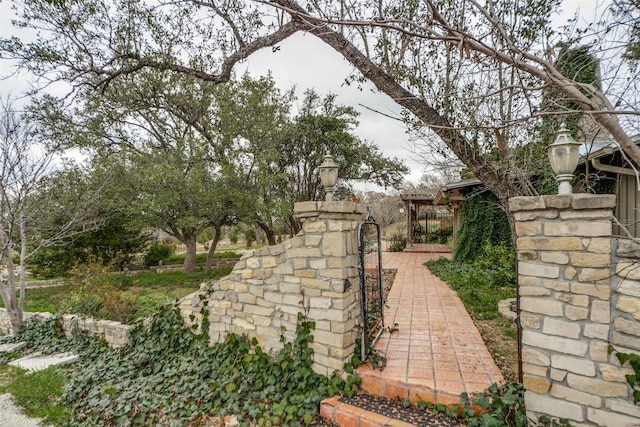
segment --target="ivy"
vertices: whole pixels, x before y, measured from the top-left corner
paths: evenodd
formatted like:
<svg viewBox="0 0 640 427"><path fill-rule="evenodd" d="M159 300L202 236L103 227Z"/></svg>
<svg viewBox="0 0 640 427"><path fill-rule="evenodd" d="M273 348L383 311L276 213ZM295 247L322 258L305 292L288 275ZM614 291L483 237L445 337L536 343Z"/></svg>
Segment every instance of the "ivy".
<svg viewBox="0 0 640 427"><path fill-rule="evenodd" d="M628 354L626 353L617 352L616 356L621 365L623 365L628 361L630 366L633 370L634 373L625 376L627 382L633 391L632 395L634 403L636 405L640 403L640 355L633 353Z"/></svg>
<svg viewBox="0 0 640 427"><path fill-rule="evenodd" d="M70 426L119 426L123 425L170 426L195 425L210 416L236 415L242 426L271 425L294 426L309 424L318 411L321 399L337 393L353 394L359 386L358 379L349 374L344 381L337 373L328 378L313 371L313 331L316 325L299 313L295 337L292 342L283 342L283 348L276 353L267 352L258 345L258 340L230 333L223 342L209 346L206 332L208 325L205 320L199 333L194 333L185 324L176 307L169 307L144 322L136 323L130 333L130 345L115 349L108 348L96 338L80 333L74 334L74 339L65 341L60 334L59 319L52 319L44 324L30 323L18 338L37 338L44 348L51 342L56 348L75 351L79 356L79 362L72 369L60 402L72 410Z"/></svg>
<svg viewBox="0 0 640 427"><path fill-rule="evenodd" d="M511 233L507 217L503 210L499 206L497 198L491 193L485 192L470 196L461 203L460 212L460 226L456 236L453 259L458 262L473 262L482 251L482 246L488 242L493 245L500 245L512 248Z"/></svg>
<svg viewBox="0 0 640 427"><path fill-rule="evenodd" d="M524 387L518 383L508 383L500 385L494 383L483 392L472 398L466 393L461 394L460 404L450 407L440 404L435 405L424 401L418 402L418 408L430 411L435 414L443 413L451 417L463 420L468 427L527 427L532 426L569 427L570 423L565 419L556 420L543 416L539 418L537 422L527 417L524 402Z"/></svg>

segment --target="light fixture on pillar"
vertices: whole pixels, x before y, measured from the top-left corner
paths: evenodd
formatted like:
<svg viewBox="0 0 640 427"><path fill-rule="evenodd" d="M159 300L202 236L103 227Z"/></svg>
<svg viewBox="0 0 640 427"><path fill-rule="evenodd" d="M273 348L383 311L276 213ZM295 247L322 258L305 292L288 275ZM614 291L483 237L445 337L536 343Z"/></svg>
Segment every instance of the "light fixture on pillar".
<svg viewBox="0 0 640 427"><path fill-rule="evenodd" d="M336 184L338 176L338 170L339 166L335 163L332 155L328 152L324 157L324 161L319 167L319 172L321 181L326 191L325 201L333 201L334 188Z"/></svg>
<svg viewBox="0 0 640 427"><path fill-rule="evenodd" d="M573 179L573 174L577 166L579 158L579 147L582 143L574 141L569 131L563 123L555 135L555 141L548 148L549 161L556 175L556 179L558 184L558 194L572 194L572 189L570 181Z"/></svg>

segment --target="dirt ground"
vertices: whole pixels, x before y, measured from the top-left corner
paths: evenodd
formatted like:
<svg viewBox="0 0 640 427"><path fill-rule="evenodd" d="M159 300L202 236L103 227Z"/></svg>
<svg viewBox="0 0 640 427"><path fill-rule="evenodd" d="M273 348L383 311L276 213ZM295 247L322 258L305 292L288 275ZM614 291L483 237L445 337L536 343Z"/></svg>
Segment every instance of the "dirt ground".
<svg viewBox="0 0 640 427"><path fill-rule="evenodd" d="M518 368L517 349L516 328L514 323L504 318L500 318L489 320L482 320L471 317L472 318L503 376L506 382L518 382Z"/></svg>

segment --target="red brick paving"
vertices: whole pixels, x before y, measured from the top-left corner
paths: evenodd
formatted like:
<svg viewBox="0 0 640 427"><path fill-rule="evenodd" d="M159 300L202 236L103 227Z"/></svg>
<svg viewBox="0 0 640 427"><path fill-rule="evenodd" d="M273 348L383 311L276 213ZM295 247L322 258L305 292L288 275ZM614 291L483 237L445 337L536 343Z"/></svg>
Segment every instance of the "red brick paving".
<svg viewBox="0 0 640 427"><path fill-rule="evenodd" d="M465 391L469 393L479 392L495 382L503 382L503 378L494 362L479 333L457 295L443 282L432 274L424 265L426 261L439 258L440 254L405 252L401 253L383 252L382 264L384 269L397 269L396 277L388 297L385 313L385 326L396 326L398 330L391 333L385 331L373 348L386 355L387 364L383 371L373 370L367 366L360 367L357 372L363 379L362 388L368 392L385 396L407 396L415 403L420 400L451 405L457 402L459 394Z"/></svg>

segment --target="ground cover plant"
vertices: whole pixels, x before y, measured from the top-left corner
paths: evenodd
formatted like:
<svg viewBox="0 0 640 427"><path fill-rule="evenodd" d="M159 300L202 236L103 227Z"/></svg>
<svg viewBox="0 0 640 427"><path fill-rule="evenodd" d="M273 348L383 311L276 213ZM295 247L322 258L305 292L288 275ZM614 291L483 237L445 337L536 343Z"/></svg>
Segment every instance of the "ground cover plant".
<svg viewBox="0 0 640 427"><path fill-rule="evenodd" d="M357 380L350 376L346 382L336 375L330 378L317 374L311 369L313 352L309 345L313 340L312 331L316 325L299 315L294 341L284 343L283 349L276 353L267 352L247 337L230 334L224 342L208 347L207 324L198 335L186 327L176 308L169 308L160 312L147 321L137 323L130 334L131 345L114 350L107 347L103 343L80 332L76 333L73 340L66 340L55 318L42 323L28 320L20 336L12 338L27 341L29 351L40 349L74 350L81 359L66 372L67 382L63 392L56 402L71 410L64 421L47 419L57 425L79 426L117 426L121 425L172 426L194 425L213 416L236 415L243 426L256 425L292 426L309 424L317 413L321 399L339 392L353 394L357 388Z"/></svg>

